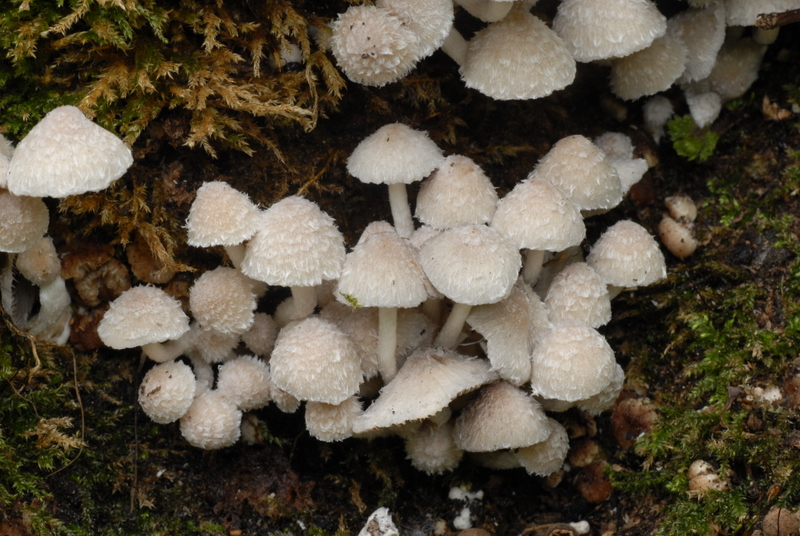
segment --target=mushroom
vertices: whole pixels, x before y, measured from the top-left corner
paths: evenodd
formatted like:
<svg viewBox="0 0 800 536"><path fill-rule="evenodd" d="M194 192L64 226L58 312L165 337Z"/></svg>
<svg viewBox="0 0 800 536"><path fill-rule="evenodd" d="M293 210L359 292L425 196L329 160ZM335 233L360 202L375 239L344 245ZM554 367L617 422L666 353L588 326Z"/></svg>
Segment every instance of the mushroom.
<svg viewBox="0 0 800 536"><path fill-rule="evenodd" d="M242 413L233 402L217 390L208 390L195 398L187 413L180 420L180 429L183 436L192 446L208 450L220 449L234 444L239 438Z"/></svg>
<svg viewBox="0 0 800 536"><path fill-rule="evenodd" d="M669 99L662 95L656 95L645 102L643 106L643 112L645 129L650 133L656 143L659 143L664 133L664 127L674 113L674 109Z"/></svg>
<svg viewBox="0 0 800 536"><path fill-rule="evenodd" d="M299 399L334 404L338 404L357 392L362 376L358 357L352 344L344 333L334 324L315 316L311 316L287 326L279 333L270 361L270 374L276 386L288 392Z"/></svg>
<svg viewBox="0 0 800 536"><path fill-rule="evenodd" d="M252 355L243 355L224 363L219 367L217 379L217 390L235 404L240 410L247 411L260 408L266 406L271 399L271 391L273 384L270 378L268 366L265 362Z"/></svg>
<svg viewBox="0 0 800 536"><path fill-rule="evenodd" d="M307 430L311 436L319 440L328 442L341 441L352 436L353 432L353 422L363 411L357 396L352 396L337 404L310 401L306 403L305 420Z"/></svg>
<svg viewBox="0 0 800 536"><path fill-rule="evenodd" d="M27 250L40 240L47 231L49 223L49 212L43 201L37 197L18 196L4 190L0 190L0 252L18 253Z"/></svg>
<svg viewBox="0 0 800 536"><path fill-rule="evenodd" d="M388 185L391 210L395 228L401 237L408 238L413 232L414 228L407 198L406 184L421 180L442 164L444 160L442 152L428 136L425 132L415 130L401 123L392 123L382 127L359 143L349 158L347 164L348 172L362 182Z"/></svg>
<svg viewBox="0 0 800 536"><path fill-rule="evenodd" d="M649 285L666 277L665 259L653 237L640 225L628 220L622 220L609 227L595 243L587 258L587 262L609 286L609 295L612 300L625 288Z"/></svg>
<svg viewBox="0 0 800 536"><path fill-rule="evenodd" d="M665 247L674 255L682 260L694 253L698 245L690 226L681 223L668 216L664 216L658 226L658 233L661 240Z"/></svg>
<svg viewBox="0 0 800 536"><path fill-rule="evenodd" d="M519 464L530 474L534 474L545 477L559 470L563 465L569 450L569 439L567 431L557 420L548 417L550 428L550 434L545 440L532 445L515 450L513 454Z"/></svg>
<svg viewBox="0 0 800 536"><path fill-rule="evenodd" d="M449 348L454 347L466 319L472 306L498 302L509 295L519 273L521 262L518 250L499 232L483 225L469 225L446 230L425 242L420 249L420 258L423 269L435 288L454 302L453 309L433 344Z"/></svg>
<svg viewBox="0 0 800 536"><path fill-rule="evenodd" d="M741 97L758 77L758 72L766 47L757 43L749 38L739 38L729 35L718 52L715 65L710 74L706 78L681 85L685 93L696 95L712 91L718 94L723 103Z"/></svg>
<svg viewBox="0 0 800 536"><path fill-rule="evenodd" d="M397 308L414 308L427 299L429 283L420 265L418 252L390 227L384 232L370 231L382 223L378 222L369 225L355 248L346 257L338 283L337 294L340 301L355 299L360 306L379 307L378 364L384 382L390 382L396 373L397 319Z"/></svg>
<svg viewBox="0 0 800 536"><path fill-rule="evenodd" d="M470 41L465 60L460 70L465 85L497 100L530 99L542 98L571 84L576 75L576 65L560 38L540 19L520 7L512 10L506 17L477 32Z"/></svg>
<svg viewBox="0 0 800 536"><path fill-rule="evenodd" d="M549 288L545 301L549 317L554 323L566 320L577 320L593 328L597 328L608 323L611 319L611 306L607 286L600 276L586 263L581 262L572 264L564 268L553 280Z"/></svg>
<svg viewBox="0 0 800 536"><path fill-rule="evenodd" d="M687 55L687 50L681 41L670 34L666 34L657 38L646 48L619 59L613 59L610 80L611 88L615 95L625 100L633 100L667 90L683 73Z"/></svg>
<svg viewBox="0 0 800 536"><path fill-rule="evenodd" d="M697 126L702 129L710 125L718 118L722 108L722 101L720 96L712 90L707 92L699 93L688 92L685 94L687 103L692 118Z"/></svg>
<svg viewBox="0 0 800 536"><path fill-rule="evenodd" d="M407 457L415 468L429 474L440 474L444 472L454 470L458 465L463 457L464 451L456 446L453 439L453 423L448 421L440 425L427 420L412 432L404 434L405 448Z"/></svg>
<svg viewBox="0 0 800 536"><path fill-rule="evenodd" d="M313 202L297 196L291 196L278 201L262 214L259 230L248 243L241 268L244 275L271 285L292 287L292 312L289 319L303 319L315 310L317 297L314 287L323 281L338 279L345 257L344 239L331 217L326 214Z"/></svg>
<svg viewBox="0 0 800 536"><path fill-rule="evenodd" d="M36 124L17 146L12 157L7 179L9 191L15 194L37 197L63 197L102 190L124 174L133 162L131 150L113 134L89 120L80 109L73 106L61 106L50 111L40 122Z"/></svg>
<svg viewBox="0 0 800 536"><path fill-rule="evenodd" d="M239 270L245 253L244 243L252 237L259 228L260 220L260 211L249 199L247 195L220 181L212 181L204 184L197 190L195 199L191 206L186 223L188 244L197 247L223 246L234 266Z"/></svg>
<svg viewBox="0 0 800 536"><path fill-rule="evenodd" d="M184 342L179 340L189 329L189 319L184 313L179 302L158 288L150 286L138 286L125 291L111 303L97 329L99 337L108 346L115 349L141 347L144 354L157 362L169 361L180 355L185 349ZM170 340L172 344L160 344Z"/></svg>
<svg viewBox="0 0 800 536"><path fill-rule="evenodd" d="M138 390L138 401L144 412L156 423L165 424L173 422L184 416L191 406L195 396L196 382L195 376L190 367L180 361L169 361L155 365L146 373Z"/></svg>
<svg viewBox="0 0 800 536"><path fill-rule="evenodd" d="M585 226L578 206L570 200L568 196L547 180L535 175L517 185L499 202L491 227L501 232L519 249L527 249L522 275L524 280L531 285L536 283L541 270L546 251L560 251L580 244L585 236ZM561 177L560 172L549 174L554 178Z"/></svg>
<svg viewBox="0 0 800 536"><path fill-rule="evenodd" d="M241 338L247 348L255 354L264 357L268 357L272 352L278 332L277 324L271 316L262 312L256 312L251 326L242 334Z"/></svg>
<svg viewBox="0 0 800 536"><path fill-rule="evenodd" d="M411 29L418 39L417 59L422 59L434 53L444 42L453 27L454 13L453 2L445 0L377 0L375 5L379 8L386 8L403 22L407 27Z"/></svg>
<svg viewBox="0 0 800 536"><path fill-rule="evenodd" d="M559 5L556 15L553 20L553 29L563 41L567 49L576 61L582 62L626 56L647 47L658 37L664 35L666 28L666 19L658 10L655 4L649 0L563 0Z"/></svg>
<svg viewBox="0 0 800 536"><path fill-rule="evenodd" d="M373 6L351 6L332 23L333 34L330 41L330 46L339 66L349 79L361 84L379 87L404 77L415 65L422 55L419 36L393 12L386 8Z"/></svg>
<svg viewBox="0 0 800 536"><path fill-rule="evenodd" d="M233 268L219 267L202 274L194 283L190 290L189 303L192 314L201 327L215 329L223 333L243 334L253 323L256 301L250 283L242 273Z"/></svg>
<svg viewBox="0 0 800 536"><path fill-rule="evenodd" d="M676 82L681 84L703 79L710 74L716 61L717 54L725 39L725 9L721 0L715 1L702 8L692 7L676 15L668 20L668 33L681 41L687 50L685 69Z"/></svg>

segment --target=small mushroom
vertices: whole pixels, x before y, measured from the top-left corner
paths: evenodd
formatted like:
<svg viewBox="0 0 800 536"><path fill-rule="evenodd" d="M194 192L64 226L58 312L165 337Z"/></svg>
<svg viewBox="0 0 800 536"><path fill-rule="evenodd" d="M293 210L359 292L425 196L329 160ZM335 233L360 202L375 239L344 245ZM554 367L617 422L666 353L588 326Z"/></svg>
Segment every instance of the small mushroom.
<svg viewBox="0 0 800 536"><path fill-rule="evenodd" d="M194 399L196 387L196 378L190 367L180 361L171 361L158 364L149 370L145 375L139 388L138 400L144 412L156 423L165 424L173 422L184 416L191 406Z"/></svg>

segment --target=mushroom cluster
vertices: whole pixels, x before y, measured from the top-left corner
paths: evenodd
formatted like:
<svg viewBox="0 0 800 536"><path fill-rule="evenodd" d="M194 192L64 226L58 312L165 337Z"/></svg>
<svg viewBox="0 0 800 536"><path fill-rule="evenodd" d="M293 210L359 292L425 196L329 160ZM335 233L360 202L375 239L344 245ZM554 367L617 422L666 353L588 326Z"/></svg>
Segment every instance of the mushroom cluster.
<svg viewBox="0 0 800 536"><path fill-rule="evenodd" d="M523 467L530 473L545 476L562 468L570 444L557 414L573 407L595 415L612 406L622 387L625 374L598 328L611 320L611 300L620 290L650 284L665 277L664 258L651 234L633 221L620 221L605 231L584 261L579 252L585 239L584 217L613 208L626 193L615 164L631 158L630 140L620 134L606 135L602 143L614 157L583 136L570 136L556 143L524 181L499 199L490 179L473 160L461 155L444 156L427 134L396 122L383 127L356 146L346 168L363 182L388 182L394 225L383 220L369 224L349 253L335 222L310 200L292 195L263 210L225 183L209 183L200 188L187 220L189 240L198 246L224 245L233 266L206 271L193 282L186 313L179 302L155 286L137 286L113 301L97 331L107 346L119 349L139 347L153 362L139 389L140 406L156 423L180 422L180 430L190 444L209 450L235 444L250 421L244 414L274 402L279 409L292 413L304 402L308 433L323 441L394 434L403 438L412 465L431 474L454 469L468 452L488 466ZM258 310L256 297L269 285L291 288L291 295L270 315ZM405 182L423 179L416 206L417 229L408 206ZM571 250L568 263L543 261Z"/></svg>
<svg viewBox="0 0 800 536"><path fill-rule="evenodd" d="M551 26L529 11L534 2L478 0L455 0L456 7L487 24L467 41L454 26L454 5L450 0L381 0L374 6L352 6L332 24L331 49L340 68L353 82L379 87L405 77L417 63L440 48L458 64L464 84L496 100L541 98L570 85L576 77L576 63L597 62L610 67L610 85L613 93L623 100L634 100L664 92L677 83L683 91L692 117L701 129L716 120L724 103L741 96L755 79L766 47L776 39L778 30L765 31L754 27L759 14L800 9L800 0L776 0L757 2L742 0L714 0L690 3L687 9L667 19L652 0L561 0Z"/></svg>
<svg viewBox="0 0 800 536"><path fill-rule="evenodd" d="M41 198L48 197L59 198L103 190L126 172L133 162L131 150L112 133L95 124L74 106L62 106L51 110L14 148L4 137L0 142L0 254L6 253L0 266L0 296L3 308L17 326L42 339L61 344L65 343L70 334L71 300L61 273L61 263L52 240L45 236L49 223L49 212ZM37 312L33 313L37 300L39 305Z"/></svg>

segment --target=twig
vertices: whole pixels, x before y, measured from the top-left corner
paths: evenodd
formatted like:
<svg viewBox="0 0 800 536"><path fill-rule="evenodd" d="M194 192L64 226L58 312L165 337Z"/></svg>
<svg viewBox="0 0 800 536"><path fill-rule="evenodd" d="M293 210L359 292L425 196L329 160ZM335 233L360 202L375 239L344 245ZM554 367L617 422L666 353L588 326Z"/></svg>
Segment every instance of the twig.
<svg viewBox="0 0 800 536"><path fill-rule="evenodd" d="M788 24L800 21L800 9L794 9L785 12L769 13L765 13L759 14L755 26L761 29L768 30L775 29Z"/></svg>

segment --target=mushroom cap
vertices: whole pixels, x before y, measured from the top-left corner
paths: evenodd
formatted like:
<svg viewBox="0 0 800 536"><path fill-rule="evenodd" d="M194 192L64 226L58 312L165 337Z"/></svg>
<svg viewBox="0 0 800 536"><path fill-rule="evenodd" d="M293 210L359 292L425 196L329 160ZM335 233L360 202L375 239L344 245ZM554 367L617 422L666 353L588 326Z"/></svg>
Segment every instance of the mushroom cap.
<svg viewBox="0 0 800 536"><path fill-rule="evenodd" d="M345 257L344 239L332 218L326 214L313 202L297 196L290 196L279 201L262 213L259 230L248 243L241 269L245 275L271 285L292 286L315 286L326 280L338 279Z"/></svg>
<svg viewBox="0 0 800 536"><path fill-rule="evenodd" d="M694 253L698 245L691 228L692 224L683 224L678 222L671 217L665 216L658 225L658 233L664 246L674 255L682 260Z"/></svg>
<svg viewBox="0 0 800 536"><path fill-rule="evenodd" d="M462 356L450 350L429 348L418 350L408 357L393 380L381 389L380 395L364 413L354 422L354 434L427 418L437 413L458 396L496 379L497 375L489 370L489 364L484 360Z"/></svg>
<svg viewBox="0 0 800 536"><path fill-rule="evenodd" d="M189 303L192 314L202 328L212 328L224 333L233 333L240 334L246 331L253 323L256 300L251 288L251 284L241 272L233 268L219 267L202 274L194 283L190 290L189 297Z"/></svg>
<svg viewBox="0 0 800 536"><path fill-rule="evenodd" d="M674 113L674 109L670 100L666 97L662 95L657 95L647 100L643 106L643 117L646 130L652 135L657 144L664 133L664 126Z"/></svg>
<svg viewBox="0 0 800 536"><path fill-rule="evenodd" d="M690 8L670 18L668 22L668 33L681 41L687 50L686 62L684 71L677 81L681 84L706 78L711 72L716 61L717 54L725 39L725 9L722 1L716 1L704 8Z"/></svg>
<svg viewBox="0 0 800 536"><path fill-rule="evenodd" d="M551 427L551 434L543 441L514 451L514 455L521 466L525 468L529 473L544 477L560 469L563 465L569 450L569 438L568 433L564 426L554 419L547 417Z"/></svg>
<svg viewBox="0 0 800 536"><path fill-rule="evenodd" d="M593 140L593 143L604 152L606 156L612 163L617 160L628 160L633 158L634 152L634 148L630 137L623 133L619 132L606 132Z"/></svg>
<svg viewBox="0 0 800 536"><path fill-rule="evenodd" d="M257 206L251 202L247 195L220 181L212 181L204 184L197 190L196 197L191 206L186 224L188 237L187 241L189 245L197 247L224 246L231 246L239 244L251 238L259 228L260 212Z"/></svg>
<svg viewBox="0 0 800 536"><path fill-rule="evenodd" d="M273 350L275 341L278 333L278 326L272 316L262 312L255 312L252 325L241 335L242 341L249 350L255 354L264 357L269 356Z"/></svg>
<svg viewBox="0 0 800 536"><path fill-rule="evenodd" d="M686 94L686 100L689 107L690 114L696 125L701 128L711 125L719 116L722 109L722 99L718 94L712 91L696 94L691 92Z"/></svg>
<svg viewBox="0 0 800 536"><path fill-rule="evenodd" d="M509 238L518 249L527 248L537 250L560 251L574 245L580 244L585 237L585 225L578 206L573 202L553 184L541 178L533 177L518 184L505 196L499 202L491 226Z"/></svg>
<svg viewBox="0 0 800 536"><path fill-rule="evenodd" d="M533 99L544 97L571 84L575 78L576 70L575 62L559 37L541 20L530 13L521 9L513 10L504 18L477 32L469 43L466 60L459 70L467 87L475 89L486 95L498 100Z"/></svg>
<svg viewBox="0 0 800 536"><path fill-rule="evenodd" d="M11 159L8 179L8 188L12 193L37 197L60 197L102 190L124 174L133 162L131 151L120 139L110 132L92 122L75 106L61 106L52 110L35 126L17 146Z"/></svg>
<svg viewBox="0 0 800 536"><path fill-rule="evenodd" d="M541 315L537 315L538 296L529 291L529 287L520 278L507 298L496 303L476 306L471 309L466 321L472 328L486 339L486 353L492 368L503 379L515 385L521 385L529 380L531 371L530 356L533 346L532 334L536 322L541 320Z"/></svg>
<svg viewBox="0 0 800 536"><path fill-rule="evenodd" d="M714 66L710 74L704 79L689 83L682 86L686 94L699 94L712 91L718 94L724 103L742 96L757 78L762 59L767 47L759 44L749 38L740 39L728 37L718 52Z"/></svg>
<svg viewBox="0 0 800 536"><path fill-rule="evenodd" d="M628 220L622 220L609 227L601 236L594 245L586 260L588 265L592 267L608 285L620 287L647 286L666 277L666 268L664 256L654 238L640 225Z"/></svg>
<svg viewBox="0 0 800 536"><path fill-rule="evenodd" d="M415 468L429 474L440 474L446 471L452 471L457 467L463 457L464 451L456 446L453 440L453 424L449 421L439 425L431 421L426 421L415 430L405 436L405 448L407 457Z"/></svg>
<svg viewBox="0 0 800 536"><path fill-rule="evenodd" d="M334 405L322 402L316 402L310 401L306 403L305 416L306 428L310 435L321 441L331 442L345 440L353 435L353 423L356 417L363 412L359 399L355 396L351 396L339 404Z"/></svg>
<svg viewBox="0 0 800 536"><path fill-rule="evenodd" d="M576 320L584 323L593 328L607 324L611 319L611 307L609 295L606 284L598 274L588 264L581 262L572 264L564 268L553 280L549 288L545 302L550 319L554 322L560 322L566 320Z"/></svg>
<svg viewBox="0 0 800 536"><path fill-rule="evenodd" d="M481 225L469 225L446 230L422 244L420 251L420 257L423 269L434 287L440 292L455 302L470 305L478 305L500 301L509 295L521 268L521 261L518 249L513 245L497 230Z"/></svg>
<svg viewBox="0 0 800 536"><path fill-rule="evenodd" d="M426 132L415 130L401 123L392 123L384 126L360 142L348 159L347 168L349 173L364 183L383 184L410 183L421 180L442 164L444 157L440 148L431 140Z"/></svg>
<svg viewBox="0 0 800 536"><path fill-rule="evenodd" d="M610 81L612 91L619 97L626 100L632 100L667 90L683 73L687 56L687 50L681 41L668 33L657 38L646 48L619 59L613 60Z"/></svg>
<svg viewBox="0 0 800 536"><path fill-rule="evenodd" d="M311 316L301 321L287 325L279 334L270 359L270 374L275 385L300 399L334 404L338 404L357 392L362 376L358 355L348 337L334 324L315 316Z"/></svg>
<svg viewBox="0 0 800 536"><path fill-rule="evenodd" d="M50 237L44 237L28 249L18 254L15 263L17 270L27 279L37 286L42 287L60 277L61 269L61 263L52 240Z"/></svg>
<svg viewBox="0 0 800 536"><path fill-rule="evenodd" d="M27 250L40 240L47 231L49 224L49 212L43 201L37 197L18 196L6 191L0 190L0 251L12 253L18 253Z"/></svg>
<svg viewBox="0 0 800 536"><path fill-rule="evenodd" d="M371 233L359 242L346 257L338 282L337 299L344 303L346 295L354 297L360 305L368 307L407 308L415 307L427 299L428 295L425 275L419 261L419 254L406 239L401 238L392 227L387 232Z"/></svg>
<svg viewBox="0 0 800 536"><path fill-rule="evenodd" d="M578 321L567 321L554 324L550 331L544 335L532 354L532 367L531 388L534 394L557 400L571 402L588 398L597 394L605 388L614 378L616 364L614 354L604 337L595 330Z"/></svg>
<svg viewBox="0 0 800 536"><path fill-rule="evenodd" d="M224 363L219 367L217 379L217 390L224 395L243 411L248 411L266 406L271 399L271 391L272 385L267 364L253 355L244 355Z"/></svg>
<svg viewBox="0 0 800 536"><path fill-rule="evenodd" d="M613 379L606 387L597 394L584 400L578 401L577 406L582 410L587 412L592 415L598 415L612 406L619 396L625 381L625 372L619 364L616 364Z"/></svg>
<svg viewBox="0 0 800 536"><path fill-rule="evenodd" d="M692 198L684 194L678 194L664 198L664 203L671 217L678 221L689 222L694 222L697 217L697 207Z"/></svg>
<svg viewBox="0 0 800 536"><path fill-rule="evenodd" d="M422 59L432 54L441 47L453 26L454 14L454 9L452 1L432 0L377 0L375 5L380 8L386 8L406 24L417 36L419 40L418 47L418 59Z"/></svg>
<svg viewBox="0 0 800 536"><path fill-rule="evenodd" d="M615 169L604 153L587 138L580 135L571 135L559 140L538 163L527 179L540 178L551 183L582 210L610 209L617 205L622 199L621 185Z"/></svg>
<svg viewBox="0 0 800 536"><path fill-rule="evenodd" d="M560 37L576 61L585 62L602 59L627 56L650 45L654 39L663 35L666 30L666 19L658 10L654 3L649 0L562 0L553 21L553 29Z"/></svg>
<svg viewBox="0 0 800 536"><path fill-rule="evenodd" d="M208 450L223 448L234 444L240 437L240 428L242 413L233 402L217 390L207 390L196 398L187 412L180 420L180 429L183 436L192 446Z"/></svg>
<svg viewBox="0 0 800 536"><path fill-rule="evenodd" d="M184 416L193 402L196 388L196 377L189 366L179 361L171 361L156 365L146 373L139 388L138 400L144 412L156 423L165 424L173 422Z"/></svg>
<svg viewBox="0 0 800 536"><path fill-rule="evenodd" d="M371 86L382 86L400 79L410 72L422 55L420 47L420 39L408 25L388 9L379 7L363 5L351 6L332 23L333 33L329 44L339 66L349 79L358 83Z"/></svg>
<svg viewBox="0 0 800 536"><path fill-rule="evenodd" d="M138 286L127 290L114 300L104 315L96 331L104 344L115 349L123 349L143 346L149 344L178 339L189 330L189 319L183 311L180 302L159 288L150 286Z"/></svg>
<svg viewBox="0 0 800 536"><path fill-rule="evenodd" d="M549 422L539 403L520 389L504 381L499 381L481 388L477 396L470 401L455 421L454 438L456 446L467 451L476 452L496 451L501 449L525 447L545 440L551 433Z"/></svg>
<svg viewBox="0 0 800 536"><path fill-rule="evenodd" d="M437 229L443 229L471 224L489 224L495 212L498 199L495 189L490 180L476 163L468 157L460 155L449 155L432 175L422 183L416 202L416 218L423 223Z"/></svg>
<svg viewBox="0 0 800 536"><path fill-rule="evenodd" d="M201 358L208 363L217 363L225 361L234 357L234 351L240 340L240 335L236 333L224 333L213 328L202 328L198 323L194 323L191 327L190 331L185 335L190 341L189 345L197 354Z"/></svg>

